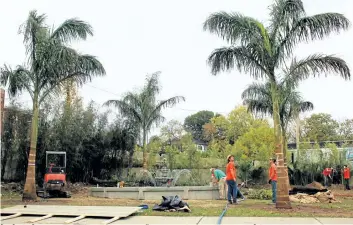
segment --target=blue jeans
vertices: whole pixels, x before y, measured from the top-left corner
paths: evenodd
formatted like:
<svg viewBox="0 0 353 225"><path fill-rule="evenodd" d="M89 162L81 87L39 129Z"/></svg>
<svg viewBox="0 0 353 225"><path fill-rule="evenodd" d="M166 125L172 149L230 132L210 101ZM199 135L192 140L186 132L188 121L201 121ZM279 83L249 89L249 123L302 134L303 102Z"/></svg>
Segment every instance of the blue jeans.
<svg viewBox="0 0 353 225"><path fill-rule="evenodd" d="M233 202L237 202L237 185L236 181L232 180L227 180L226 183L227 181L228 189L228 201L232 201L233 198Z"/></svg>
<svg viewBox="0 0 353 225"><path fill-rule="evenodd" d="M272 190L272 202L275 203L276 203L276 197L277 185L277 181L272 180L271 182Z"/></svg>

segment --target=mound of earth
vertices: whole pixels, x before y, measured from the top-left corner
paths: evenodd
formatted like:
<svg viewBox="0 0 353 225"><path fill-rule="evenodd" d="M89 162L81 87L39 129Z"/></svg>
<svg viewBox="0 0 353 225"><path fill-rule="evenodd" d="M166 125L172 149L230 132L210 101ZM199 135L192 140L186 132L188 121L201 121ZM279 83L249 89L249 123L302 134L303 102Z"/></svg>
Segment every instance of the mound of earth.
<svg viewBox="0 0 353 225"><path fill-rule="evenodd" d="M308 204L313 203L328 203L339 202L339 201L335 199L333 194L331 191L328 191L324 192L317 192L316 194L312 195L301 193L296 194L294 195L290 195L289 197L292 202Z"/></svg>
<svg viewBox="0 0 353 225"><path fill-rule="evenodd" d="M314 188L320 190L322 190L326 188L320 183L315 181L311 183L305 186L309 188Z"/></svg>

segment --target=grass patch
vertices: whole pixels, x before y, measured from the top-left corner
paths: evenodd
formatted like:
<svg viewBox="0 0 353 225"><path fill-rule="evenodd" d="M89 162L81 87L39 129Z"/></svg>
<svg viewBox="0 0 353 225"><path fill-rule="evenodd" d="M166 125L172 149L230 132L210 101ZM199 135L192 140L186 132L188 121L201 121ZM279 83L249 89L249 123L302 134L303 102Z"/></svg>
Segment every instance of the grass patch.
<svg viewBox="0 0 353 225"><path fill-rule="evenodd" d="M230 205L226 213L226 217L234 216L251 217L334 217L353 217L353 194L352 196L338 199L342 202L340 203L324 203L306 204L292 203L292 209L288 210L280 209L276 209L274 204L269 204L271 200L264 200L248 199L237 205ZM164 212L152 211L153 206L160 203L160 200L140 200L118 199L96 198L81 194L77 194L67 199L54 199L42 200L38 199L38 202L28 203L26 204L45 205L56 205L89 206L137 206L143 204L149 205L149 209L136 214L142 216L218 216L221 214L225 206L226 202L225 200L186 200L190 206L191 213L179 212ZM1 198L1 208L24 204L21 200L21 195L4 194Z"/></svg>

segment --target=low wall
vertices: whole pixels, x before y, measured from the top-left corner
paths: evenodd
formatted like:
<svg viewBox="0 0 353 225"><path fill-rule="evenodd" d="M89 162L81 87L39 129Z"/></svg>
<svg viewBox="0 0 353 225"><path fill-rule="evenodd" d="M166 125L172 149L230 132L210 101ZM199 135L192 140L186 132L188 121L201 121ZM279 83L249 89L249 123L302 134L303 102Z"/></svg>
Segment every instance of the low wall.
<svg viewBox="0 0 353 225"><path fill-rule="evenodd" d="M218 187L202 186L179 186L175 187L126 187L122 188L110 187L94 187L90 189L90 195L94 197L125 199L148 200L160 200L162 196L170 196L177 195L186 200L214 200L219 198L219 194Z"/></svg>

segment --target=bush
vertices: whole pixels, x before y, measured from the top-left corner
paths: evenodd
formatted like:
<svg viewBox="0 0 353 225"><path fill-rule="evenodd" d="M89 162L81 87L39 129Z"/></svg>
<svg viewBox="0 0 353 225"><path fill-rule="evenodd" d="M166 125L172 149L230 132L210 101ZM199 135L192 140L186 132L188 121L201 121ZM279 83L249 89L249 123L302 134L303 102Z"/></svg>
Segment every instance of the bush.
<svg viewBox="0 0 353 225"><path fill-rule="evenodd" d="M253 189L249 191L248 198L250 199L267 200L271 200L272 198L272 191L267 189Z"/></svg>

